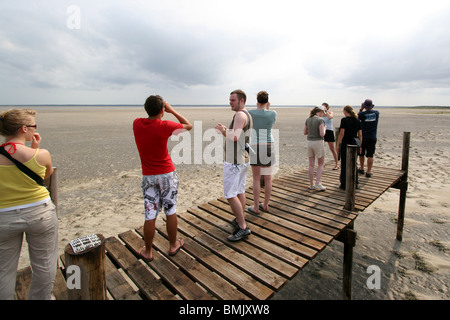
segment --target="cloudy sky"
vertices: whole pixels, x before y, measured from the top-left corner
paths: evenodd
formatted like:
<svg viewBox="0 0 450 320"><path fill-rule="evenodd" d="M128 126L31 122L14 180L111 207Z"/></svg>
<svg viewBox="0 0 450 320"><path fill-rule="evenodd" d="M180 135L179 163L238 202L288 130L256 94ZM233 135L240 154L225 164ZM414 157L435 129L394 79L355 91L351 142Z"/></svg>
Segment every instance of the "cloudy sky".
<svg viewBox="0 0 450 320"><path fill-rule="evenodd" d="M204 0L94 0L15 0L0 2L0 105L23 104L142 104L149 94L159 94L172 104L227 104L230 91L240 88L246 91L252 105L259 90L268 90L273 105L314 105L326 101L333 105L358 104L371 97L378 106L450 105L450 0L395 0L359 1L339 0L296 1Z"/></svg>

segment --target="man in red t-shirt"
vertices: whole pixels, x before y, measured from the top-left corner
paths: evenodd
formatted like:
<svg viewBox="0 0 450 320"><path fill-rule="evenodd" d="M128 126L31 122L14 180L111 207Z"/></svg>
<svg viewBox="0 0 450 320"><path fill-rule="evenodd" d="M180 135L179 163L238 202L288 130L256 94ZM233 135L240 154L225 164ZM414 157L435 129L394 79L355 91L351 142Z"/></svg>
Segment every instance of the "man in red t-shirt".
<svg viewBox="0 0 450 320"><path fill-rule="evenodd" d="M142 181L142 188L144 197L145 211L144 236L145 246L139 250L139 255L144 261L149 262L153 260L152 251L152 245L155 232L155 227L156 217L163 207L167 217L166 226L170 244L169 255L174 256L180 249L184 243L182 239L177 239L177 221L176 210L178 187L178 177L167 147L167 141L172 134L177 134L183 130L192 130L192 124L184 117L180 114L168 103L159 96L156 95L148 97L145 103L145 109L149 117L135 119L133 125L134 136L141 160L143 178ZM171 121L162 121L165 112L173 114L179 123Z"/></svg>

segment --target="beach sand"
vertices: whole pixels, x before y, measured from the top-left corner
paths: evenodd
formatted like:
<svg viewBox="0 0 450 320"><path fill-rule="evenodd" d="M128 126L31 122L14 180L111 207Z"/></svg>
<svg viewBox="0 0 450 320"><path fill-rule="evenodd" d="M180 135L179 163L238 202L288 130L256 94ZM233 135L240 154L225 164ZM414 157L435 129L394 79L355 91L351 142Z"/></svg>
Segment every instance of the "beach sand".
<svg viewBox="0 0 450 320"><path fill-rule="evenodd" d="M450 115L448 111L425 109L384 108L381 111L375 166L400 168L401 162L403 131L411 131L410 169L406 208L406 216L402 242L395 241L399 191L390 189L356 219L357 242L354 251L353 278L353 299L449 299L450 269L449 249L450 197L450 130L448 126ZM38 107L37 125L43 140L41 147L51 151L54 166L58 167L59 187L59 248L61 254L70 240L93 233L102 233L106 238L140 226L144 223L140 162L132 131L132 121L138 117L146 117L142 107L60 107ZM279 292L275 294L274 299L342 299L342 269L343 243L334 241ZM274 128L280 130L280 167L276 177L307 168L306 139L303 135L303 124L309 113L308 108L277 108L278 119ZM222 196L222 164L205 165L177 164L177 171L180 179L178 213L182 214L187 209ZM203 131L214 127L215 123L229 124L233 115L229 107L217 108L178 108L191 122L201 121ZM367 267L377 265L381 271L381 288L369 290L366 283L368 276ZM27 247L24 243L19 268L29 266ZM335 113L334 127L338 127L342 116L342 108L331 108ZM330 161L332 157L327 147L326 160ZM178 142L169 141L169 151ZM165 119L174 120L173 115L166 115ZM250 171L247 187L252 180Z"/></svg>

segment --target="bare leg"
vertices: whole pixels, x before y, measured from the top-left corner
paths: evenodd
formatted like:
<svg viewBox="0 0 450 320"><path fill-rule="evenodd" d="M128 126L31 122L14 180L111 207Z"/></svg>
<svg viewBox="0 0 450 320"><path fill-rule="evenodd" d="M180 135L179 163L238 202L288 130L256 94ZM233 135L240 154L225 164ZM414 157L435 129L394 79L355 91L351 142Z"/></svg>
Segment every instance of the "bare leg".
<svg viewBox="0 0 450 320"><path fill-rule="evenodd" d="M177 214L173 214L171 215L166 216L167 220L166 221L166 228L168 235L170 246L169 252L175 252L178 248L182 246L183 242L181 239L181 244L178 240L177 242Z"/></svg>
<svg viewBox="0 0 450 320"><path fill-rule="evenodd" d="M265 189L265 196L264 200L263 209L266 211L268 211L268 206L271 194L272 186L272 182L271 175L264 175Z"/></svg>
<svg viewBox="0 0 450 320"><path fill-rule="evenodd" d="M151 259L152 257L152 245L155 233L155 227L156 219L152 219L154 220L146 220L144 224L144 236L145 248L141 253L142 256L147 259Z"/></svg>
<svg viewBox="0 0 450 320"><path fill-rule="evenodd" d="M254 204L252 210L253 212L258 213L259 213L260 191L261 189L260 183L261 184L260 180L261 178L261 168L257 166L252 166L253 180L253 188Z"/></svg>
<svg viewBox="0 0 450 320"><path fill-rule="evenodd" d="M364 170L364 162L365 158L364 160L365 157L363 156L359 156L360 164L360 169L363 170Z"/></svg>
<svg viewBox="0 0 450 320"><path fill-rule="evenodd" d="M242 198L241 195L236 196L238 197L234 197L226 200L229 202L232 211L236 218L236 220L238 224L241 229L246 229L247 226L245 220L244 216L243 205L240 198ZM244 196L244 202L245 200L245 194Z"/></svg>
<svg viewBox="0 0 450 320"><path fill-rule="evenodd" d="M329 147L334 159L335 163L334 169L337 169L338 167L338 157L337 153L335 149L335 143L333 142L328 142Z"/></svg>
<svg viewBox="0 0 450 320"><path fill-rule="evenodd" d="M371 173L371 171L373 164L374 159L372 158L367 158L367 171L365 172L370 173Z"/></svg>

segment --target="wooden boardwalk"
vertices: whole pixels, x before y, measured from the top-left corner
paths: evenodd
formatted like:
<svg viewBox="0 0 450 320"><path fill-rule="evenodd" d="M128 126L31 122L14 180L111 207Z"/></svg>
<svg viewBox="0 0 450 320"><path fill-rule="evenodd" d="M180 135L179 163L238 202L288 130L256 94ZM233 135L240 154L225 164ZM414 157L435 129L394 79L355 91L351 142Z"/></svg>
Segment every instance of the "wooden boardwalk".
<svg viewBox="0 0 450 320"><path fill-rule="evenodd" d="M154 260L148 264L138 258L138 251L144 244L142 227L106 239L106 276L109 299L149 299L168 300L175 299L198 300L225 299L230 300L269 299L278 291L331 242L340 238L344 230L351 226L359 213L369 206L389 188L399 184L406 171L389 168L373 167L373 177L359 176L360 188L356 191L355 212L344 210L345 191L339 189L339 170L333 171L328 164L323 174L323 184L328 189L324 192L308 190L309 181L307 170L274 180L269 212L253 215L246 211L246 220L252 232L247 240L236 243L229 242L225 239L234 230L230 222L234 217L226 200L222 198L208 202L179 214L179 235L185 242L183 249L174 257L168 257L168 245L165 223L158 219L153 252ZM16 292L17 299L25 299L30 277L30 268L19 271ZM54 293L57 299L67 299L67 291L64 276L64 262L62 258L61 269L58 273ZM247 205L252 205L252 188L246 192Z"/></svg>

